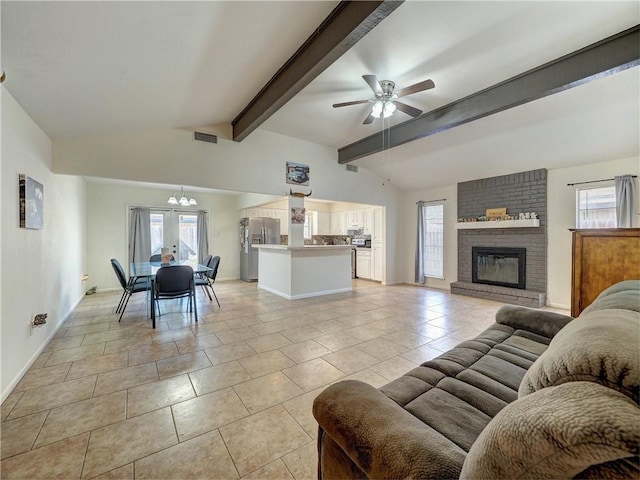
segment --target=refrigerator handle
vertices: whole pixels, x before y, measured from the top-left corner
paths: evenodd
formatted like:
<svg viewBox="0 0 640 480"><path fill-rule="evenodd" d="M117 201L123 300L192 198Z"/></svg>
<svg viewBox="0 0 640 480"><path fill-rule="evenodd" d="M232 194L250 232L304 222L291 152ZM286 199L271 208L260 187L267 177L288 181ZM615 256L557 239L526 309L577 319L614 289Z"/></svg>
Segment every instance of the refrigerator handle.
<svg viewBox="0 0 640 480"><path fill-rule="evenodd" d="M266 228L264 227L262 227L262 242L260 243L265 244L266 242Z"/></svg>

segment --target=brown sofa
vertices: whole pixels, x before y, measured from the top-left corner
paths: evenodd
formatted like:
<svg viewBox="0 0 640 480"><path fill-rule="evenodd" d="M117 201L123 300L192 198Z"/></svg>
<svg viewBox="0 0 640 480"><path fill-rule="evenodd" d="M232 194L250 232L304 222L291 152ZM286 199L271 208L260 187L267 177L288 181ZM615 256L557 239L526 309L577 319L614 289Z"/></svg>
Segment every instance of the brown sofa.
<svg viewBox="0 0 640 480"><path fill-rule="evenodd" d="M476 337L425 363L379 389L358 381L343 381L330 386L315 399L313 413L319 424L318 451L318 478L429 478L433 479L464 478L504 479L521 478L639 478L640 410L638 406L640 375L640 280L619 283L607 289L577 318L517 306L504 306L496 313L496 323Z"/></svg>

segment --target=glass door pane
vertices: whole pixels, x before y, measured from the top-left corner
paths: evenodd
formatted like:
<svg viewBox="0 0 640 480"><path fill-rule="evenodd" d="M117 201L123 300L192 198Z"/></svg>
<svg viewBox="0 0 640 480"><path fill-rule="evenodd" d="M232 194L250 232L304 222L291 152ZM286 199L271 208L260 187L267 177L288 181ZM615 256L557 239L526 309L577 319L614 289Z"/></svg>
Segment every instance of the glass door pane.
<svg viewBox="0 0 640 480"><path fill-rule="evenodd" d="M198 259L197 214L174 211L172 214L172 231L173 241L172 246L174 251L177 251L177 256L179 261L187 261L197 263Z"/></svg>

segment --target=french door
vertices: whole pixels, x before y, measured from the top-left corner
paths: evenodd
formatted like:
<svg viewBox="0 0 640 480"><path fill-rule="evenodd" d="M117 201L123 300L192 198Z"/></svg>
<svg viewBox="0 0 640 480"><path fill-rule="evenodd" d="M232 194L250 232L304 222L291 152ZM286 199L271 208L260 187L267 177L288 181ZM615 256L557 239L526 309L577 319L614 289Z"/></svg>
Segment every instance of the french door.
<svg viewBox="0 0 640 480"><path fill-rule="evenodd" d="M191 211L169 210L157 210L151 209L150 216L151 250L152 255L161 253L161 248L169 248L177 261L189 261L195 263L198 261L198 216L196 212Z"/></svg>

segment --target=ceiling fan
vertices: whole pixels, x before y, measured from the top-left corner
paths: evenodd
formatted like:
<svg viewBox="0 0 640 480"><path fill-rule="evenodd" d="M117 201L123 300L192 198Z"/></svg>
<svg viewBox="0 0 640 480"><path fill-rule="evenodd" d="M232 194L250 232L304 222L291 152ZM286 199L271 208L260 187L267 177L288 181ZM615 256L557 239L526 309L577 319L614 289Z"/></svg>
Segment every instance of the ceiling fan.
<svg viewBox="0 0 640 480"><path fill-rule="evenodd" d="M375 118L386 118L392 115L397 109L415 118L422 114L422 110L413 107L397 100L398 98L422 91L434 88L435 86L434 82L429 79L396 91L394 82L387 80L378 81L376 75L363 75L363 78L373 91L376 98L365 100L359 100L333 104L334 108L367 103L372 103L371 111L362 124L371 124Z"/></svg>

